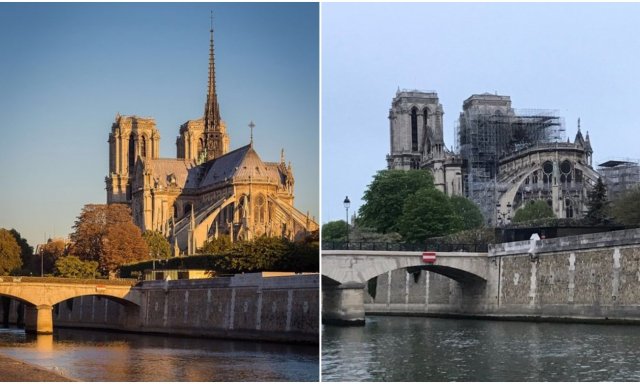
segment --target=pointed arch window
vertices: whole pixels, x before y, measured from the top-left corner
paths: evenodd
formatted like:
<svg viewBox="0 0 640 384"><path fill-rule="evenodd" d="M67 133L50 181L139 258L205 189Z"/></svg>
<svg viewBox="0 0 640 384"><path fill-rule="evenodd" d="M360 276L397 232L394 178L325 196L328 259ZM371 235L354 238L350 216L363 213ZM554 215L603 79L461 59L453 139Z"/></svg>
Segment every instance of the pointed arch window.
<svg viewBox="0 0 640 384"><path fill-rule="evenodd" d="M135 136L132 134L129 139L128 157L129 167L133 167L135 163L136 156L135 155Z"/></svg>
<svg viewBox="0 0 640 384"><path fill-rule="evenodd" d="M412 147L412 151L417 151L418 149L418 130L417 115L418 115L416 106L415 108L414 106L411 111L411 129Z"/></svg>
<svg viewBox="0 0 640 384"><path fill-rule="evenodd" d="M141 138L140 149L140 156L144 158L146 158L147 154L147 146L146 139L143 135Z"/></svg>

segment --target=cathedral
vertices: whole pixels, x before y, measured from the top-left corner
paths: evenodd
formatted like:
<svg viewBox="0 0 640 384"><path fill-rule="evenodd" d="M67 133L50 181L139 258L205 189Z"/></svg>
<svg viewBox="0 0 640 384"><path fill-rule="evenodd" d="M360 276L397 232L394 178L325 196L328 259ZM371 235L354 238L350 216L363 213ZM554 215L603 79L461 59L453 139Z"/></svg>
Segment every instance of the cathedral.
<svg viewBox="0 0 640 384"><path fill-rule="evenodd" d="M186 121L180 128L176 143L177 158L159 158L160 135L154 119L116 115L109 137L109 174L106 178L107 204L121 203L130 205L135 224L143 231L147 230L160 231L172 244L174 255L192 255L208 240L226 235L231 241L248 240L264 235L299 239L309 232L318 230L318 224L311 218L294 207L294 178L291 163L286 163L283 149L278 162L264 162L254 148L252 133L250 143L229 152L230 142L225 123L221 118L216 91L213 27L210 31L209 61L207 94L203 118Z"/></svg>
<svg viewBox="0 0 640 384"><path fill-rule="evenodd" d="M592 166L592 149L588 133L583 137L580 128L580 120L574 141L565 140L564 121L552 111L540 110L514 110L509 96L485 93L472 95L464 101L458 121L455 150L447 149L443 139L443 109L436 92L427 92L412 90L397 90L389 112L390 128L390 152L387 156L388 169L430 169L433 175L436 188L449 195L462 195L474 201L480 208L488 226L500 226L509 224L515 211L531 200L545 200L558 218L581 218L586 210L587 193L596 182L599 176Z"/></svg>

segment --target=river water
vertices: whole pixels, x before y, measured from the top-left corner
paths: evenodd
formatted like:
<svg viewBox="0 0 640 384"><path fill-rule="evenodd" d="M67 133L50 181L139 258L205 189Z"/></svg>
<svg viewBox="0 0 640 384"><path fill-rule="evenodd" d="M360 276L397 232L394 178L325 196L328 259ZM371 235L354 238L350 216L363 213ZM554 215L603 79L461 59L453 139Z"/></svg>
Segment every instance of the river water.
<svg viewBox="0 0 640 384"><path fill-rule="evenodd" d="M322 337L322 381L640 381L640 326L545 323L405 317L366 317L365 327L346 327L324 326Z"/></svg>
<svg viewBox="0 0 640 384"><path fill-rule="evenodd" d="M30 363L51 369L68 377L84 381L319 381L319 349L317 345L297 345L214 339L204 339L94 331L88 330L56 329L53 336L27 336L22 329L0 328L0 353Z"/></svg>

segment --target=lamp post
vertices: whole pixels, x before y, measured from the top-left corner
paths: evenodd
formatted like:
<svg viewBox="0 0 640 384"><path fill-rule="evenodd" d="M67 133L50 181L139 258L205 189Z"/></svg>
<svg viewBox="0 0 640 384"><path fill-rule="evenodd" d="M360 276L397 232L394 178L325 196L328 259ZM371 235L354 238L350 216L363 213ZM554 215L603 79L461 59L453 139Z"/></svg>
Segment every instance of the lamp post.
<svg viewBox="0 0 640 384"><path fill-rule="evenodd" d="M346 210L346 240L347 246L348 248L349 240L349 215L348 213L350 205L350 201L348 197L349 196L346 196L343 202L344 206Z"/></svg>

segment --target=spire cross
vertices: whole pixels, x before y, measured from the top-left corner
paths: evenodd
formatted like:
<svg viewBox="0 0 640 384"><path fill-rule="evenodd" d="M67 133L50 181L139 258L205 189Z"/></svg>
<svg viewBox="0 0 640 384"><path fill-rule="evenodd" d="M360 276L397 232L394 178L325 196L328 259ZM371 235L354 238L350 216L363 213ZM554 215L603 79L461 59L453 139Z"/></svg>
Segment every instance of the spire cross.
<svg viewBox="0 0 640 384"><path fill-rule="evenodd" d="M250 144L253 144L253 129L255 126L254 122L252 121L251 120L248 126L250 127Z"/></svg>

